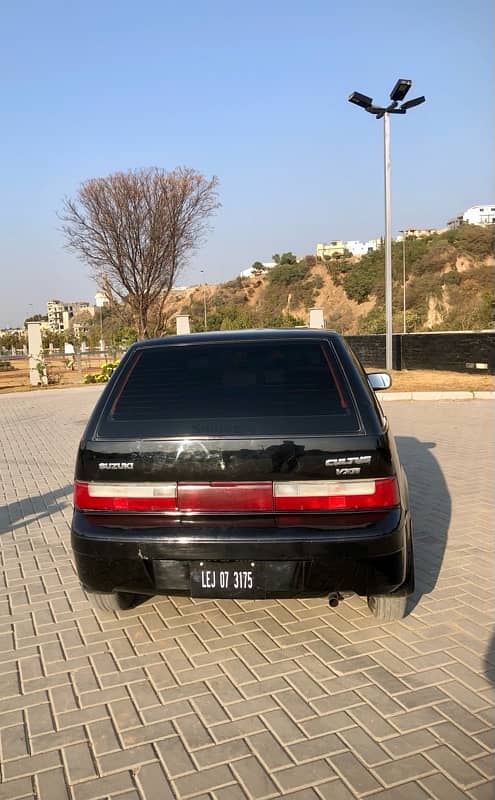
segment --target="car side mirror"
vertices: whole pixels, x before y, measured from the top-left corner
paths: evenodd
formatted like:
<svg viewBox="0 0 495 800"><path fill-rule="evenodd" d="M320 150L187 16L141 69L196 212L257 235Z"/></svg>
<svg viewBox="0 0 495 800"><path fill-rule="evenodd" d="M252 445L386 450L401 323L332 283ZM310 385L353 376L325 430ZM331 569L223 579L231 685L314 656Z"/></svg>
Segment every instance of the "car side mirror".
<svg viewBox="0 0 495 800"><path fill-rule="evenodd" d="M367 375L369 386L375 391L388 389L392 386L392 381L391 376L387 373L371 373Z"/></svg>

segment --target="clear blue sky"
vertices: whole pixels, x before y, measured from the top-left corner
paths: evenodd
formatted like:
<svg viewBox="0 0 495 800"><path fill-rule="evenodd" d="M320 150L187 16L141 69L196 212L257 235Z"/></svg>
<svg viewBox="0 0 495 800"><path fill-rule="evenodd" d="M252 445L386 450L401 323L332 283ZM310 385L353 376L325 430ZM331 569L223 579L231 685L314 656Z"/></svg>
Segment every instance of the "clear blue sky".
<svg viewBox="0 0 495 800"><path fill-rule="evenodd" d="M75 0L24 0L4 4L0 36L1 142L0 220L1 236L0 327L19 324L28 313L45 312L47 298L92 299L95 289L86 267L65 251L56 215L64 195L72 195L83 180L128 168L189 166L219 177L221 206L208 242L187 268L178 283L200 282L199 268L205 268L208 282L227 280L256 260L269 260L274 252L292 250L300 255L314 251L316 242L336 238L365 239L383 234L382 124L346 101L355 88L384 102L397 76L413 79L411 95L426 94L428 103L405 116L392 118L392 203L394 228L442 226L450 216L472 205L495 200L492 176L492 49L493 13L491 1L480 0L473 6L463 0L418 0L414 3L355 0L339 3L326 0L253 0L241 4L216 0L118 0Z"/></svg>

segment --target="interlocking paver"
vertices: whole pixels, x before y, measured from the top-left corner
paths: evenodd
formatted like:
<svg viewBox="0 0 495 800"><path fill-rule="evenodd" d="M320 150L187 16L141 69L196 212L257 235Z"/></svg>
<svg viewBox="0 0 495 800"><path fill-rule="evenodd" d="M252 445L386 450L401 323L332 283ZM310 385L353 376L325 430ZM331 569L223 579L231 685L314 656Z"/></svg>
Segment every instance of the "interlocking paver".
<svg viewBox="0 0 495 800"><path fill-rule="evenodd" d="M73 788L73 792L74 800L100 800L100 798L106 798L109 796L117 796L123 792L134 788L134 782L131 773L127 771L111 775L99 777L79 784Z"/></svg>
<svg viewBox="0 0 495 800"><path fill-rule="evenodd" d="M466 759L470 759L477 755L481 755L486 754L486 750L475 738L470 736L465 733L457 726L451 723L446 722L436 726L434 730L435 736L443 743L448 745L457 752L457 754Z"/></svg>
<svg viewBox="0 0 495 800"><path fill-rule="evenodd" d="M292 720L284 710L277 710L263 715L263 718L269 730L273 731L282 744L288 744L304 738L302 730Z"/></svg>
<svg viewBox="0 0 495 800"><path fill-rule="evenodd" d="M338 778L335 779L323 784L319 784L316 789L318 796L325 800L354 800L355 796L345 784Z"/></svg>
<svg viewBox="0 0 495 800"><path fill-rule="evenodd" d="M142 766L136 774L136 781L141 789L144 800L174 800L174 794L171 786L159 763L153 763Z"/></svg>
<svg viewBox="0 0 495 800"><path fill-rule="evenodd" d="M435 767L422 754L417 754L395 759L393 762L376 767L375 772L386 785L389 786L411 780L419 776L426 775L435 771Z"/></svg>
<svg viewBox="0 0 495 800"><path fill-rule="evenodd" d="M390 738L383 742L384 749L395 757L400 757L418 752L421 752L438 745L438 740L430 730L425 729L421 729Z"/></svg>
<svg viewBox="0 0 495 800"><path fill-rule="evenodd" d="M322 736L313 738L291 745L288 749L291 755L297 763L308 761L327 756L334 753L344 751L346 748L344 741L335 734L330 733Z"/></svg>
<svg viewBox="0 0 495 800"><path fill-rule="evenodd" d="M273 778L281 788L283 793L282 796L285 797L287 793L297 789L309 788L327 780L327 779L335 774L326 760L321 759L307 764L286 768L273 773Z"/></svg>
<svg viewBox="0 0 495 800"><path fill-rule="evenodd" d="M69 790L67 785L67 781L63 770L60 768L41 773L36 776L37 786L37 795L40 800L70 800Z"/></svg>
<svg viewBox="0 0 495 800"><path fill-rule="evenodd" d="M271 733L264 731L264 732L250 736L248 740L250 746L253 751L270 772L276 769L293 764L292 760L286 748L282 747Z"/></svg>
<svg viewBox="0 0 495 800"><path fill-rule="evenodd" d="M421 779L420 782L424 789L428 791L435 800L465 800L466 796L465 792L456 787L445 775L438 773Z"/></svg>
<svg viewBox="0 0 495 800"><path fill-rule="evenodd" d="M387 789L376 792L367 796L367 800L413 800L428 800L432 796L426 793L415 781L409 781L399 786L395 786L393 789Z"/></svg>
<svg viewBox="0 0 495 800"><path fill-rule="evenodd" d="M356 727L348 730L342 731L340 734L341 739L345 742L349 749L359 757L361 761L370 766L382 763L389 759L388 755L384 749L378 744L365 732Z"/></svg>
<svg viewBox="0 0 495 800"><path fill-rule="evenodd" d="M4 779L8 781L14 778L34 775L42 771L47 770L60 765L61 761L60 753L56 751L33 756L28 756L13 760L7 761L2 765L2 771Z"/></svg>
<svg viewBox="0 0 495 800"><path fill-rule="evenodd" d="M217 767L210 767L181 778L176 779L174 783L177 795L185 798L196 795L202 792L207 792L235 782L231 770L226 766L219 766Z"/></svg>
<svg viewBox="0 0 495 800"><path fill-rule="evenodd" d="M96 775L96 767L90 747L85 743L82 743L64 747L64 758L69 779L71 784L85 780Z"/></svg>
<svg viewBox="0 0 495 800"><path fill-rule="evenodd" d="M301 727L309 738L332 732L343 731L355 726L355 721L345 711L316 717L301 723Z"/></svg>
<svg viewBox="0 0 495 800"><path fill-rule="evenodd" d="M0 784L0 800L17 800L21 798L31 797L33 790L32 779L24 777ZM41 800L48 800L48 795L45 795ZM37 779L41 778L40 774ZM50 772L45 774L50 775Z"/></svg>
<svg viewBox="0 0 495 800"><path fill-rule="evenodd" d="M248 601L198 601L187 598L155 598L128 612L108 616L94 612L78 585L69 544L70 500L74 453L82 428L99 390L94 388L0 397L0 622L0 713L1 745L0 800L186 799L243 800L260 797L294 800L353 800L363 794L371 800L458 800L491 800L494 794L495 654L493 571L493 475L491 471L493 411L486 402L397 402L387 409L409 477L415 527L417 586L411 615L400 623L378 625L360 598L351 598L331 612L324 599Z"/></svg>
<svg viewBox="0 0 495 800"><path fill-rule="evenodd" d="M356 793L369 793L380 786L376 779L355 756L352 752L347 752L331 756L330 761L335 770Z"/></svg>
<svg viewBox="0 0 495 800"><path fill-rule="evenodd" d="M438 767L451 777L456 783L462 787L466 787L479 782L481 777L480 773L461 758L447 746L441 746L432 750L428 751L428 758Z"/></svg>

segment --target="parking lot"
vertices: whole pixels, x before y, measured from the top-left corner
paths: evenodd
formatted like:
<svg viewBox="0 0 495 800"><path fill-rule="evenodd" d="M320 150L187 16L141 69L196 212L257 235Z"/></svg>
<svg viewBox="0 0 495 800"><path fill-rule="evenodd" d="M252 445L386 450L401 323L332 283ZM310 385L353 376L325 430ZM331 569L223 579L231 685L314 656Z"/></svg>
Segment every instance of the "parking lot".
<svg viewBox="0 0 495 800"><path fill-rule="evenodd" d="M493 800L495 789L495 672L493 546L493 413L490 401L393 402L385 404L409 478L414 515L417 587L410 616L402 622L378 625L362 599L353 598L330 610L325 600L201 601L184 598L154 598L133 610L107 616L93 611L76 578L70 551L71 485L76 444L100 389L86 388L0 396L0 538L2 593L0 600L0 663L1 799L88 800L107 798L126 800L281 798L288 800L349 800L362 797L384 800L460 799Z"/></svg>

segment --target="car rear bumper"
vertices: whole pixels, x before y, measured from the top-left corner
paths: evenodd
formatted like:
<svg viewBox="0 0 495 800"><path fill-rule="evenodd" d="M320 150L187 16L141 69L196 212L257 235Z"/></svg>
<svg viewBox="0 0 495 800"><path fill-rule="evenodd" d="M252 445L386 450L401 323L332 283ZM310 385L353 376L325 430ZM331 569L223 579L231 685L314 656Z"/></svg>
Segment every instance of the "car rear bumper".
<svg viewBox="0 0 495 800"><path fill-rule="evenodd" d="M360 595L385 594L401 588L406 578L408 522L398 509L393 509L371 526L354 528L272 527L259 525L221 526L194 525L166 526L155 525L137 528L119 527L118 520L111 525L95 524L95 517L76 511L73 518L72 543L79 578L86 590L96 592L131 592L141 594L190 595L190 570L201 562L263 562L264 584L248 595L253 598L323 596L331 592L354 592Z"/></svg>

